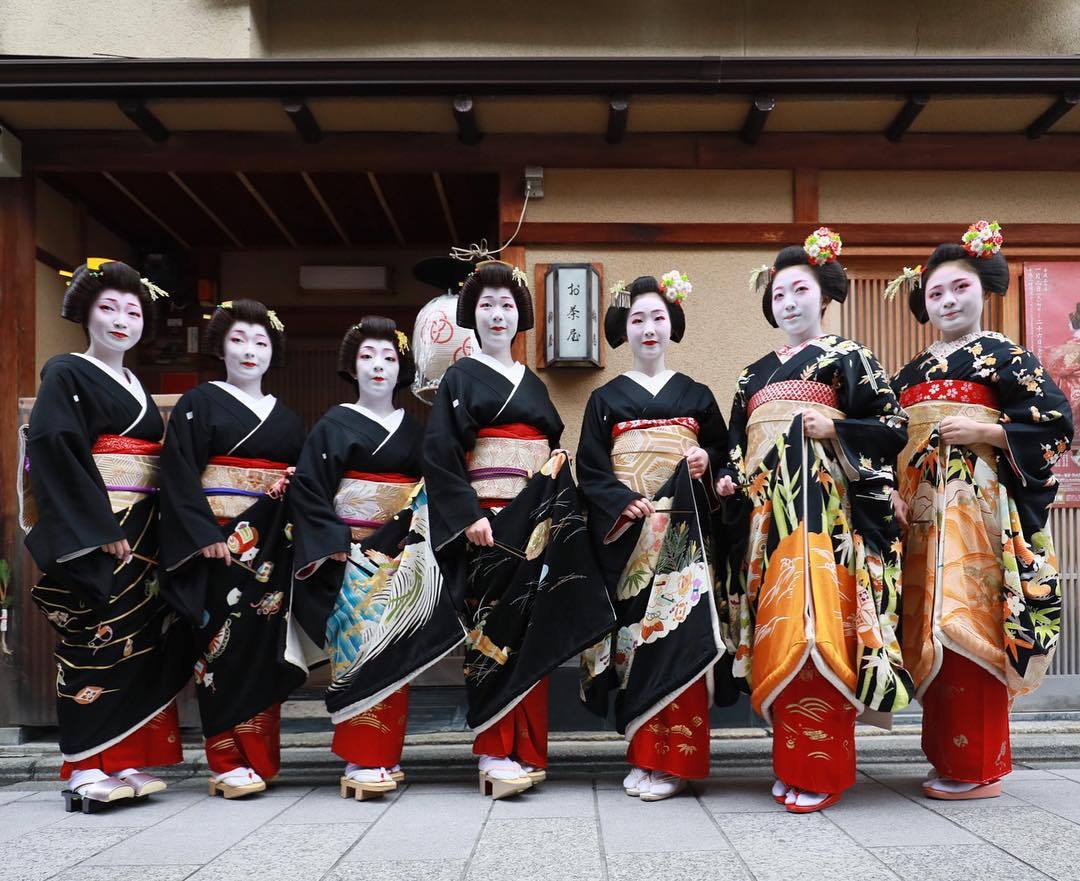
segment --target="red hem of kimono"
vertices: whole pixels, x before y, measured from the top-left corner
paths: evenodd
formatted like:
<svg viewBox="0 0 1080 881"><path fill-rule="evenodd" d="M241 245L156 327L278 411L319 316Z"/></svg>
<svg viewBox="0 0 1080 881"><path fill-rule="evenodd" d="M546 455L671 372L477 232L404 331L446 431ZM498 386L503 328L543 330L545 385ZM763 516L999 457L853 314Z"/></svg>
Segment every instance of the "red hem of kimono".
<svg viewBox="0 0 1080 881"><path fill-rule="evenodd" d="M547 767L548 723L548 700L549 678L544 676L515 707L504 715L498 722L476 735L472 750L474 755L485 755L501 758L511 757L522 763L542 769Z"/></svg>
<svg viewBox="0 0 1080 881"><path fill-rule="evenodd" d="M262 778L271 779L280 772L280 704L275 704L250 719L207 739L205 745L208 767L213 774L222 774L239 767L250 767Z"/></svg>
<svg viewBox="0 0 1080 881"><path fill-rule="evenodd" d="M773 721L773 766L776 777L788 786L808 792L827 794L838 794L854 785L856 777L855 727L856 709L816 668L812 659L808 658L794 678L785 686L771 706Z"/></svg>
<svg viewBox="0 0 1080 881"><path fill-rule="evenodd" d="M705 678L701 677L641 725L630 741L627 751L627 761L634 767L661 772L686 779L708 778L710 763L709 710L709 696Z"/></svg>
<svg viewBox="0 0 1080 881"><path fill-rule="evenodd" d="M177 706L174 700L162 711L117 743L81 760L63 762L59 776L63 780L69 779L73 772L95 769L111 774L130 768L141 768L178 764L183 761L182 747Z"/></svg>
<svg viewBox="0 0 1080 881"><path fill-rule="evenodd" d="M922 749L940 776L966 783L985 784L996 780L1012 771L1009 726L1009 704L1007 687L979 665L955 652L944 648L941 668L923 696Z"/></svg>
<svg viewBox="0 0 1080 881"><path fill-rule="evenodd" d="M389 768L400 764L407 726L408 714L409 685L407 684L370 709L334 726L332 749L335 754L346 761L365 768Z"/></svg>

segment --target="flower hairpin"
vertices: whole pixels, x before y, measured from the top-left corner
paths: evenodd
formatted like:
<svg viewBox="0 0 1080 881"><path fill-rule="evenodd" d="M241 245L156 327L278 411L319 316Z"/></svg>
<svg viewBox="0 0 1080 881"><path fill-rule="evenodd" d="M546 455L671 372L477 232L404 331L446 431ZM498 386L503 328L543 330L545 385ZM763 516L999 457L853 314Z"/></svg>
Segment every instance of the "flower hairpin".
<svg viewBox="0 0 1080 881"><path fill-rule="evenodd" d="M409 351L409 344L407 336L401 331L397 330L395 333L398 349L400 354L404 354Z"/></svg>
<svg viewBox="0 0 1080 881"><path fill-rule="evenodd" d="M887 284L883 293L883 299L891 301L902 289L909 293L921 285L921 276L923 269L921 264L914 267L904 267L902 273Z"/></svg>
<svg viewBox="0 0 1080 881"><path fill-rule="evenodd" d="M140 280L147 293L152 303L159 299L171 297L169 293L146 277L142 277Z"/></svg>
<svg viewBox="0 0 1080 881"><path fill-rule="evenodd" d="M285 329L284 325L278 317L274 310L268 310L267 313L268 320L271 328L281 334Z"/></svg>
<svg viewBox="0 0 1080 881"><path fill-rule="evenodd" d="M528 279L526 273L515 265L512 269L512 280L522 286L527 286Z"/></svg>
<svg viewBox="0 0 1080 881"><path fill-rule="evenodd" d="M842 250L842 241L839 235L825 226L821 226L808 236L804 243L804 249L811 265L817 266L836 261Z"/></svg>
<svg viewBox="0 0 1080 881"><path fill-rule="evenodd" d="M629 308L630 302L630 294L627 288L625 280L618 280L609 288L608 292L612 305L616 308Z"/></svg>
<svg viewBox="0 0 1080 881"><path fill-rule="evenodd" d="M692 292L693 287L687 275L673 269L663 275L659 281L660 292L670 303L679 304Z"/></svg>
<svg viewBox="0 0 1080 881"><path fill-rule="evenodd" d="M999 252L1003 243L1003 238L1000 225L997 221L980 220L970 226L961 239L965 250L973 257L981 259L989 259Z"/></svg>

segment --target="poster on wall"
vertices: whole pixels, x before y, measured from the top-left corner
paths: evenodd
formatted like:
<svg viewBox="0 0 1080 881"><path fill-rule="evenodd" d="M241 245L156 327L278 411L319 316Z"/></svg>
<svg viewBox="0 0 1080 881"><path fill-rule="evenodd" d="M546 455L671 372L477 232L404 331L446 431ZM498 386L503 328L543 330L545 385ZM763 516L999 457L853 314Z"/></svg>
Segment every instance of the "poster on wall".
<svg viewBox="0 0 1080 881"><path fill-rule="evenodd" d="M1080 262L1033 262L1023 264L1023 279L1026 346L1035 353L1070 402L1074 424L1080 426ZM1055 469L1060 482L1057 505L1068 507L1080 507L1080 438L1077 438L1068 456L1060 459Z"/></svg>

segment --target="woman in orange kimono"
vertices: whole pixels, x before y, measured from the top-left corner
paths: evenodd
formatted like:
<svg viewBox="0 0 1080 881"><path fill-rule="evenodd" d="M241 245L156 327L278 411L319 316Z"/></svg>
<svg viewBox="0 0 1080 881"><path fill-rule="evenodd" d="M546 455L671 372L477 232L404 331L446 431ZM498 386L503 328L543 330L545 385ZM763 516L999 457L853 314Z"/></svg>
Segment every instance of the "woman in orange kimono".
<svg viewBox="0 0 1080 881"><path fill-rule="evenodd" d="M923 787L928 798L973 799L999 796L1002 777L1011 770L1008 712L1013 698L1036 690L1050 663L1060 631L1061 593L1054 546L1048 526L1048 510L1058 490L1051 466L1069 447L1074 429L1068 401L1033 354L1000 334L980 330L983 305L990 293L1005 295L1009 282L1008 266L1000 250L1002 238L998 224L979 221L957 242L938 246L923 268L909 269L888 288L888 295L907 286L911 311L921 323L931 322L942 336L899 372L892 383L910 417L910 439L899 459L899 493L893 498L899 520L906 526L903 619L903 655L923 707L923 749L935 770Z"/></svg>
<svg viewBox="0 0 1080 881"><path fill-rule="evenodd" d="M773 725L774 798L794 814L816 811L835 803L855 779L854 723L860 712L870 722L908 704L912 688L902 665L897 635L900 583L900 541L889 504L893 480L892 462L906 440L905 420L887 378L871 352L855 342L822 332L822 317L829 300L844 301L849 281L839 262L840 237L825 227L810 235L803 247L791 246L751 277L767 320L785 331L789 343L747 367L739 379L729 426L729 471L716 482L720 496L738 495L726 570L720 580L726 594L720 625L729 651L735 655L733 675L747 679L753 708Z"/></svg>

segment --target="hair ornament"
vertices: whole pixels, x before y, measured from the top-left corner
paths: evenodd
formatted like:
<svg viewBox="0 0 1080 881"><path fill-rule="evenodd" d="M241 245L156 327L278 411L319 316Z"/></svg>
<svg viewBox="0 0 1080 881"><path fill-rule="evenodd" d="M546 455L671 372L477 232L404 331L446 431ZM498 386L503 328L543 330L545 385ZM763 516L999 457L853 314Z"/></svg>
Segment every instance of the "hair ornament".
<svg viewBox="0 0 1080 881"><path fill-rule="evenodd" d="M284 325L278 317L275 311L267 309L267 315L271 329L272 329L279 333L283 333L285 329Z"/></svg>
<svg viewBox="0 0 1080 881"><path fill-rule="evenodd" d="M979 220L971 225L962 237L962 244L968 254L975 258L986 259L994 256L1000 251L1003 241L1000 224L996 221Z"/></svg>
<svg viewBox="0 0 1080 881"><path fill-rule="evenodd" d="M659 281L660 293L671 303L681 303L692 292L693 287L687 275L677 270L673 269L662 276Z"/></svg>
<svg viewBox="0 0 1080 881"><path fill-rule="evenodd" d="M883 293L883 298L888 301L894 299L902 290L909 294L921 286L922 264L912 267L904 267L902 273L887 284Z"/></svg>
<svg viewBox="0 0 1080 881"><path fill-rule="evenodd" d="M842 250L842 241L840 235L823 225L817 229L808 236L804 243L804 249L811 265L817 266L832 262L837 260Z"/></svg>
<svg viewBox="0 0 1080 881"><path fill-rule="evenodd" d="M752 269L749 275L749 289L752 293L763 295L767 288L774 273L773 268L767 264L763 264L756 268Z"/></svg>
<svg viewBox="0 0 1080 881"><path fill-rule="evenodd" d="M397 343L397 347L400 354L404 354L409 351L409 344L408 337L401 330L396 330L395 335Z"/></svg>
<svg viewBox="0 0 1080 881"><path fill-rule="evenodd" d="M165 290L147 278L143 276L140 280L149 297L152 302L165 298L170 298L170 294Z"/></svg>
<svg viewBox="0 0 1080 881"><path fill-rule="evenodd" d="M611 299L611 305L616 308L623 309L629 308L630 304L630 293L625 281L620 279L610 287L608 292Z"/></svg>
<svg viewBox="0 0 1080 881"><path fill-rule="evenodd" d="M85 266L90 274L96 276L101 275L101 270L104 265L109 263L118 262L113 258L91 257L85 259ZM73 271L59 270L58 275L69 279L73 278ZM143 279L144 283L147 280Z"/></svg>

